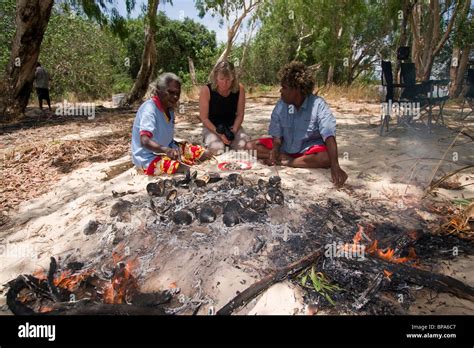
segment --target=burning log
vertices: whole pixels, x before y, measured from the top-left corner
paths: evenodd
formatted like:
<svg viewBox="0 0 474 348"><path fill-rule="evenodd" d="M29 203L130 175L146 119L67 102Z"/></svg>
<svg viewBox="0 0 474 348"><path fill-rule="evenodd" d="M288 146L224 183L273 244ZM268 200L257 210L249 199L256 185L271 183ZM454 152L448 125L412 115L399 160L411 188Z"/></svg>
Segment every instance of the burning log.
<svg viewBox="0 0 474 348"><path fill-rule="evenodd" d="M345 267L362 271L370 270L371 273L375 272L381 274L386 270L392 273L392 277L400 279L419 285L427 287L440 292L450 293L458 297L472 301L474 301L474 288L458 280L448 276L430 272L403 264L392 263L379 259L369 258L364 262L360 262L345 258L340 258L338 261L342 263Z"/></svg>
<svg viewBox="0 0 474 348"><path fill-rule="evenodd" d="M57 263L55 258L51 256L50 266L47 278L49 287L51 292L56 300L58 301L62 300L60 298L59 292L57 288L54 283L54 276L56 272L57 268Z"/></svg>
<svg viewBox="0 0 474 348"><path fill-rule="evenodd" d="M249 302L272 285L283 280L288 277L313 264L323 253L319 248L318 250L291 264L285 267L278 269L269 275L257 282L253 284L235 297L229 302L217 311L216 315L231 315L236 310Z"/></svg>
<svg viewBox="0 0 474 348"><path fill-rule="evenodd" d="M131 299L132 304L109 304L99 303L89 300L80 300L76 302L53 302L51 306L43 308L42 312L35 311L18 299L20 293L24 289L37 292L39 296L45 297L50 300L54 300L43 291L36 277L21 275L9 283L9 289L6 296L7 304L12 313L16 315L162 315L166 314L162 305L168 303L172 297L169 291L165 291L152 293L136 293Z"/></svg>
<svg viewBox="0 0 474 348"><path fill-rule="evenodd" d="M58 264L52 256L48 275L37 271L35 275L21 275L8 283L9 289L7 293L7 305L15 315L161 315L166 314L163 305L171 300L172 296L169 291L150 293L139 293L137 282L131 272L137 260L124 263L118 253L112 253L116 266L111 281L105 283L94 275L94 271L90 269L74 273L69 269L63 271L57 276ZM83 297L87 293L90 297Z"/></svg>

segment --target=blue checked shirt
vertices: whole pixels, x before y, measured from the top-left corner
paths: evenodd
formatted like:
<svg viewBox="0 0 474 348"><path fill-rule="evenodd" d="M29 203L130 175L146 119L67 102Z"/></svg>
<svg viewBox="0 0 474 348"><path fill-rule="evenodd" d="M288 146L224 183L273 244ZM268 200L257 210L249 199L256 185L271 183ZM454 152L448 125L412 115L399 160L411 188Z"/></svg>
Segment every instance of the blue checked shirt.
<svg viewBox="0 0 474 348"><path fill-rule="evenodd" d="M304 101L299 110L293 105L287 104L280 99L276 105L272 113L269 129L269 134L273 137L278 137L282 138L282 143L280 151L291 154L301 153L307 150L312 146L317 145L324 145L327 138L331 136L335 136L336 126L336 121L328 105L323 98L309 94Z"/></svg>

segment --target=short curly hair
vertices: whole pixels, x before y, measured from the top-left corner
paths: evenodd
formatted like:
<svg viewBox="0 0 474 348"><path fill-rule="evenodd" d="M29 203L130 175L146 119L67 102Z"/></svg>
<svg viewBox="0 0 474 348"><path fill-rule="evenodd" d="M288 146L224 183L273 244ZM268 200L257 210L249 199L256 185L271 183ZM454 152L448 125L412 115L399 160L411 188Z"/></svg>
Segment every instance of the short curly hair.
<svg viewBox="0 0 474 348"><path fill-rule="evenodd" d="M303 95L307 95L312 94L315 85L315 81L311 70L306 67L303 62L296 61L292 61L281 68L278 76L282 85L284 84L292 88L299 89Z"/></svg>

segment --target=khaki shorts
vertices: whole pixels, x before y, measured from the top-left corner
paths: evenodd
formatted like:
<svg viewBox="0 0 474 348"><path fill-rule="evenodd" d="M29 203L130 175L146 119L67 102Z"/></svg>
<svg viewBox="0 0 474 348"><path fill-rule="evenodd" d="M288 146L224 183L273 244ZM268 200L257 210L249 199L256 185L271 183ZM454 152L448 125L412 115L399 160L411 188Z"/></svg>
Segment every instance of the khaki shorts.
<svg viewBox="0 0 474 348"><path fill-rule="evenodd" d="M218 136L205 127L204 126L203 133L203 142L206 149L208 149L214 153L223 153L225 149L225 145ZM235 150L239 150L244 149L247 141L248 141L248 137L245 132L245 130L241 127L235 135L234 139L230 145L231 149Z"/></svg>

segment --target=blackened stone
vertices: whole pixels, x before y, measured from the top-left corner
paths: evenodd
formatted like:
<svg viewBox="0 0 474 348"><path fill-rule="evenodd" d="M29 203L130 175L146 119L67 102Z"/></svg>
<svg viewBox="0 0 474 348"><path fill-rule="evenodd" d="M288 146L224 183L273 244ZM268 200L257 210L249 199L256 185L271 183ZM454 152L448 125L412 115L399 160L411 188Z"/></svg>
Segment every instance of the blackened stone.
<svg viewBox="0 0 474 348"><path fill-rule="evenodd" d="M99 228L99 224L98 222L94 220L90 220L86 225L83 231L84 234L87 235L91 235L97 232L98 226Z"/></svg>
<svg viewBox="0 0 474 348"><path fill-rule="evenodd" d="M236 200L232 200L232 201L227 202L224 208L224 214L227 213L234 212L238 214L242 209L242 206L240 202Z"/></svg>
<svg viewBox="0 0 474 348"><path fill-rule="evenodd" d="M252 223L254 222L258 222L260 219L260 215L256 212L251 210L245 209L240 213L240 215L243 221Z"/></svg>
<svg viewBox="0 0 474 348"><path fill-rule="evenodd" d="M281 185L281 177L277 176L271 176L269 179L269 186L272 187L279 188Z"/></svg>
<svg viewBox="0 0 474 348"><path fill-rule="evenodd" d="M257 183L259 190L262 192L266 191L268 186L267 182L264 181L266 180L260 179L259 179Z"/></svg>
<svg viewBox="0 0 474 348"><path fill-rule="evenodd" d="M199 214L199 219L201 223L210 223L215 221L217 215L216 214L216 213L211 207L207 206L202 208Z"/></svg>
<svg viewBox="0 0 474 348"><path fill-rule="evenodd" d="M232 173L227 177L228 181L233 185L231 186L239 186L243 185L243 178L240 174L236 173Z"/></svg>
<svg viewBox="0 0 474 348"><path fill-rule="evenodd" d="M222 179L219 174L220 173L209 173L209 179L208 183L213 184L211 183L215 183L221 180L222 180Z"/></svg>
<svg viewBox="0 0 474 348"><path fill-rule="evenodd" d="M233 211L229 211L229 212L224 213L223 220L224 224L228 227L231 227L237 225L240 221L238 213L237 213Z"/></svg>
<svg viewBox="0 0 474 348"><path fill-rule="evenodd" d="M257 211L264 211L267 205L266 200L262 197L257 197L252 201L251 205L252 209L256 210Z"/></svg>
<svg viewBox="0 0 474 348"><path fill-rule="evenodd" d="M275 204L282 204L284 200L284 197L282 192L278 188L270 187L267 192L265 196L267 201L270 203Z"/></svg>
<svg viewBox="0 0 474 348"><path fill-rule="evenodd" d="M160 180L161 181L149 183L146 188L147 192L150 196L156 196L160 197L163 196L164 192L164 182Z"/></svg>
<svg viewBox="0 0 474 348"><path fill-rule="evenodd" d="M179 225L189 225L192 223L193 219L193 214L188 210L184 209L179 211L178 211L174 214L173 218L173 222Z"/></svg>
<svg viewBox="0 0 474 348"><path fill-rule="evenodd" d="M118 216L120 220L130 216L130 212L132 207L132 203L128 201L124 200L120 200L114 204L111 208L110 216L113 217Z"/></svg>

